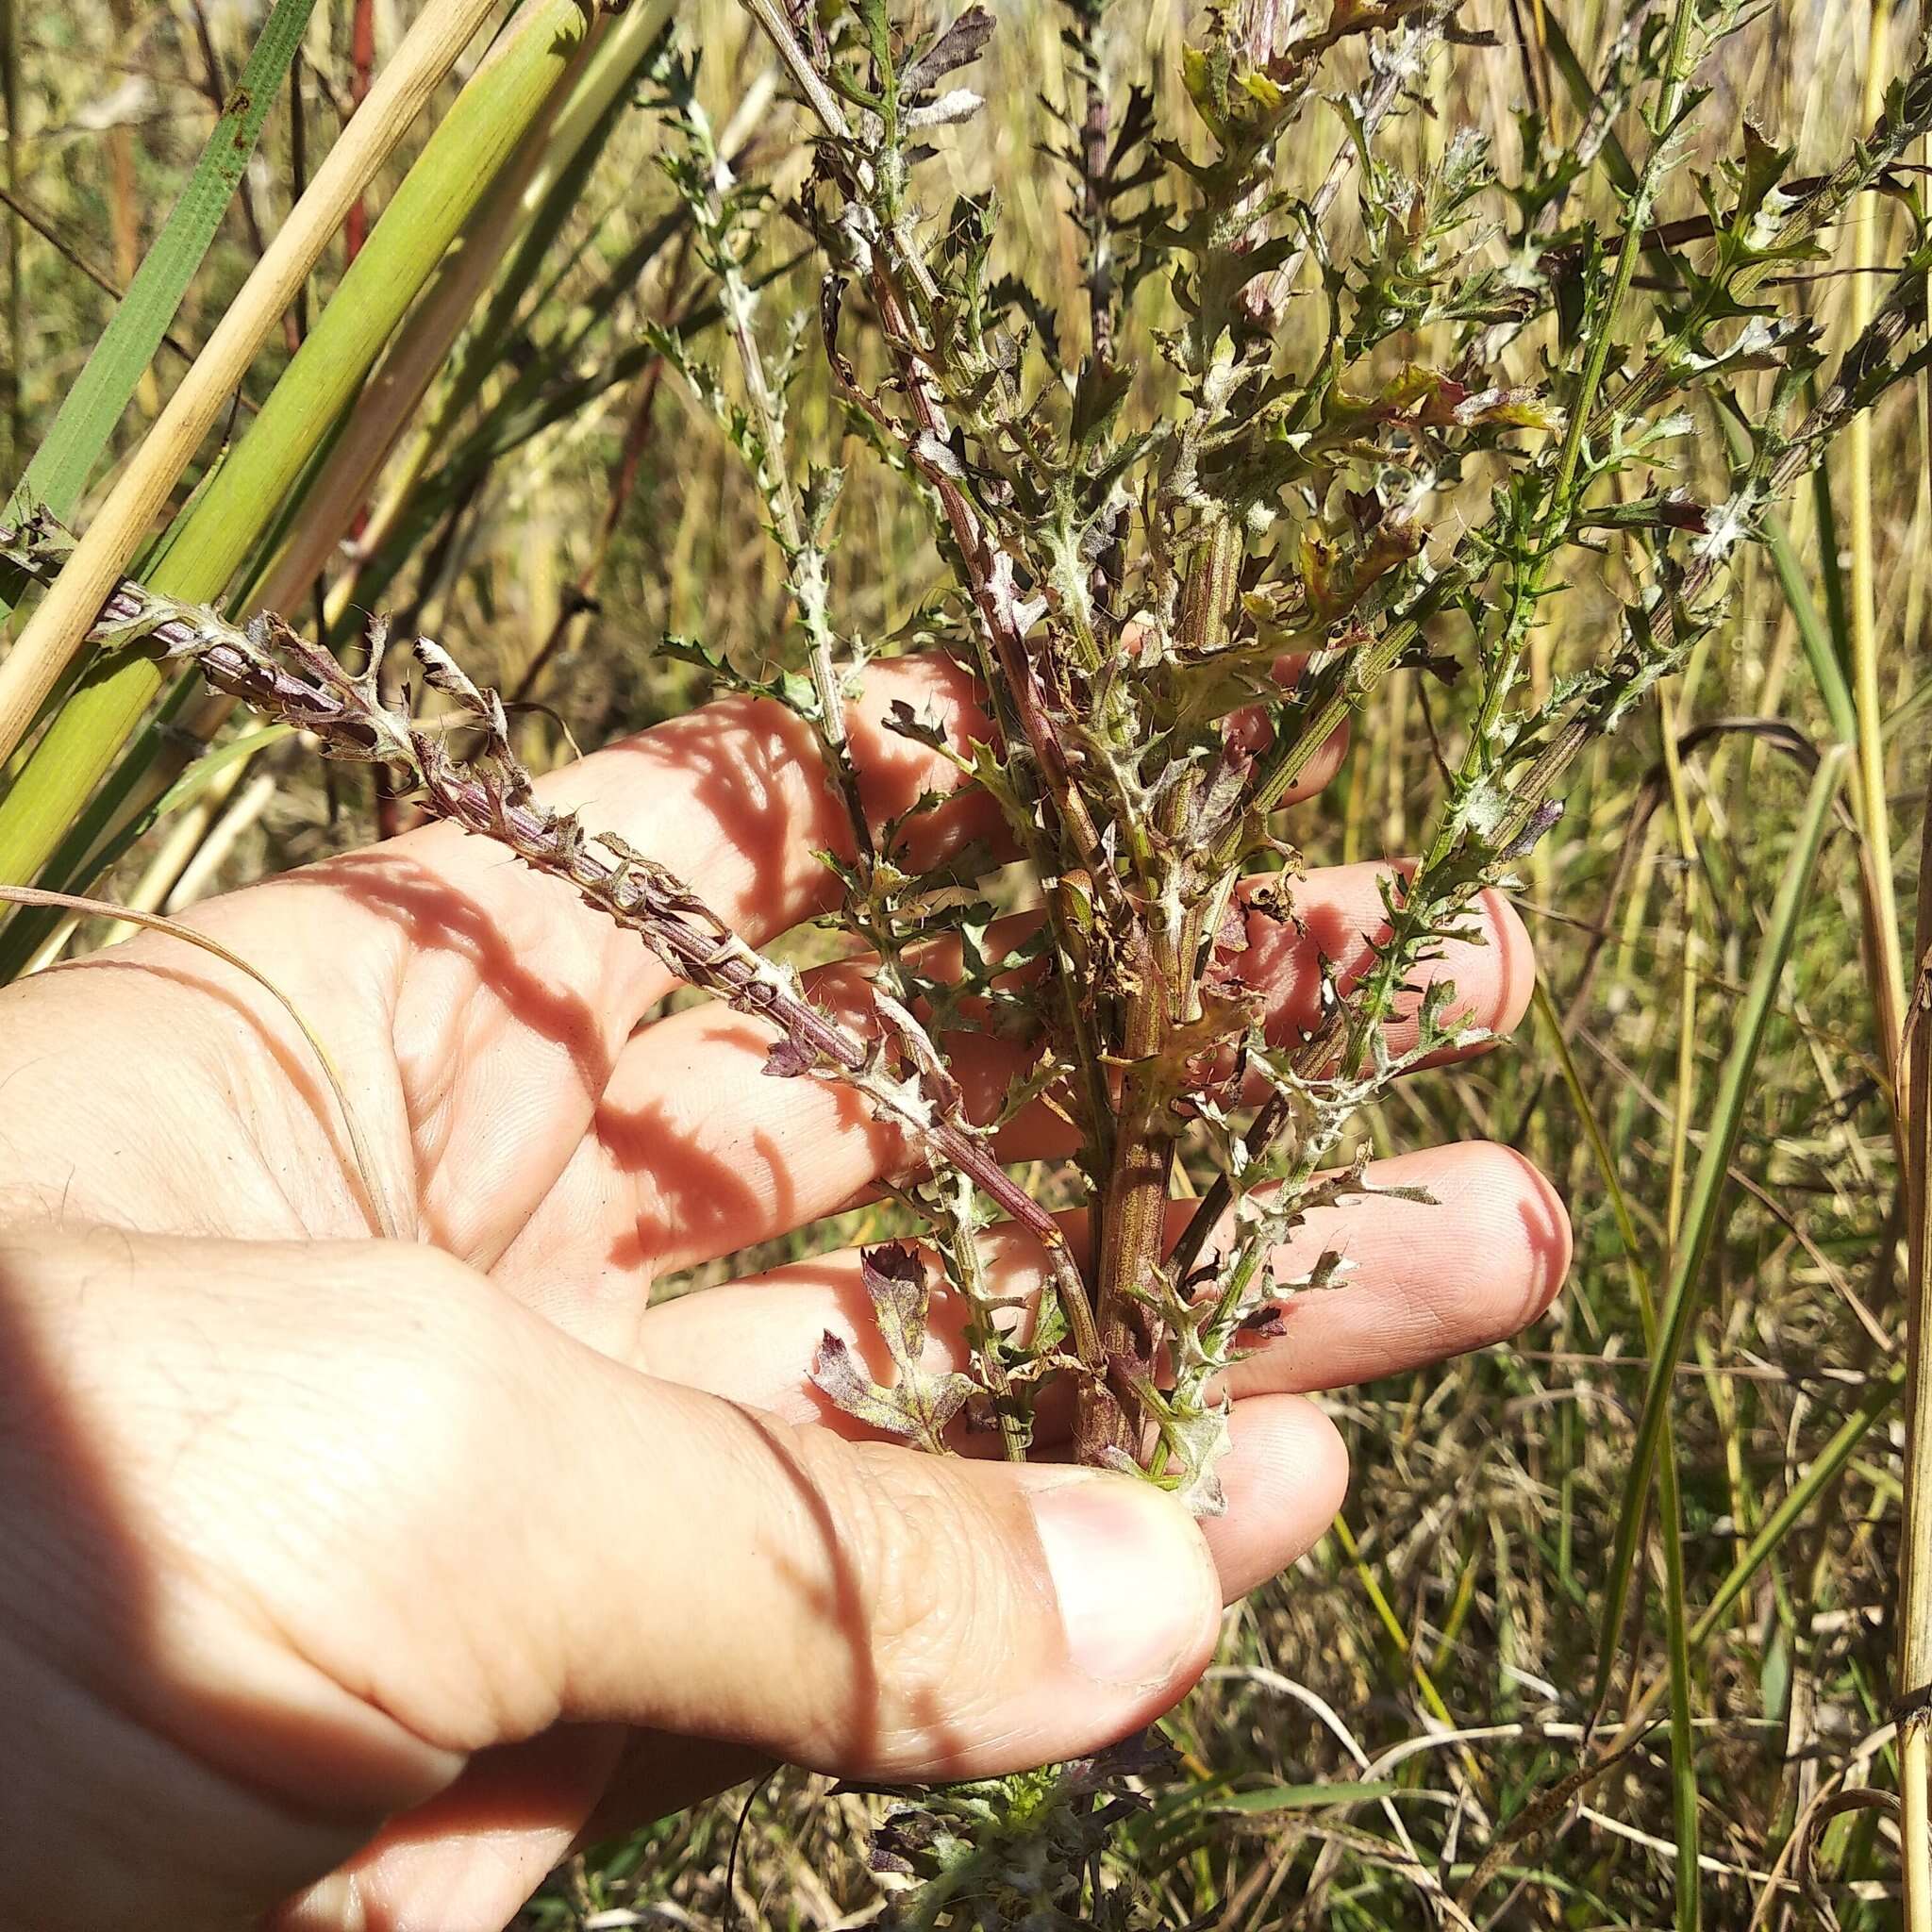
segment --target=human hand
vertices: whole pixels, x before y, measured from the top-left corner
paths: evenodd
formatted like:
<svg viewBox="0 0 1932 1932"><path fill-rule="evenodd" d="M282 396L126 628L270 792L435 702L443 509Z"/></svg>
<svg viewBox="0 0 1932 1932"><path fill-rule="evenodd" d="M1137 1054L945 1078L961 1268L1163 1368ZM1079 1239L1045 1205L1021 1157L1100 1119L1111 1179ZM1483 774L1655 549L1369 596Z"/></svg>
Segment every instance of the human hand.
<svg viewBox="0 0 1932 1932"><path fill-rule="evenodd" d="M988 1774L1099 1746L1166 1709L1208 1661L1220 1607L1308 1547L1341 1499L1341 1441L1306 1396L1507 1336L1547 1304L1568 1261L1565 1217L1546 1183L1506 1149L1468 1144L1403 1157L1375 1177L1427 1187L1441 1207L1367 1198L1316 1215L1282 1272L1333 1246L1358 1264L1345 1290L1289 1304L1285 1335L1238 1371L1227 1516L1201 1524L1130 1477L916 1454L874 1441L818 1396L807 1371L824 1329L877 1354L851 1251L651 1307L653 1279L802 1227L852 1203L908 1158L902 1141L842 1089L764 1077L765 1028L710 1005L640 1025L672 982L638 941L486 841L439 826L210 903L193 920L281 987L332 1050L405 1239L375 1241L332 1098L285 1012L235 973L180 942L148 937L0 995L0 1748L16 1773L0 1783L0 1913L35 1928L111 1923L335 1926L497 1926L568 1848L737 1780L770 1757L895 1781ZM770 706L719 704L559 772L542 790L682 873L747 939L763 943L820 909L833 882L813 853L844 838L801 724ZM1302 933L1257 918L1242 961L1282 1028L1312 1015L1318 947L1349 971L1382 917L1373 867L1301 881ZM950 780L951 766L876 724L895 697L969 735L985 728L965 678L943 666L877 667L853 722L869 809L880 819ZM1505 1031L1522 1015L1532 972L1521 924L1490 899L1487 941L1440 961L1471 1021ZM1023 1042L954 1041L968 1091L988 1106L1025 1058ZM1005 1292L1038 1290L1038 1250L1009 1230L988 1244ZM1066 1151L1043 1107L1008 1130L1008 1158ZM936 841L991 833L983 800L963 797L926 824ZM813 995L861 1018L861 970L841 964L813 978ZM934 1351L963 1346L939 1310Z"/></svg>

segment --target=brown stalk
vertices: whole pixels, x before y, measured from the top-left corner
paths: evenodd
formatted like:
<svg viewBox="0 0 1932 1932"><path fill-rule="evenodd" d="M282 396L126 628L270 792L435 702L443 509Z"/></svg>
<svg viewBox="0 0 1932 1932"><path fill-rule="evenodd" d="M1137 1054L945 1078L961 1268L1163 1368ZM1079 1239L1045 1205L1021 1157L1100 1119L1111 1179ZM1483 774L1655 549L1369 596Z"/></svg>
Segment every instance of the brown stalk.
<svg viewBox="0 0 1932 1932"><path fill-rule="evenodd" d="M637 378L621 449L608 474L607 500L589 556L564 598L551 629L518 678L509 701L513 708L532 702L577 616L598 609L595 590L625 511L634 493L643 458L649 447L656 417L656 399L665 367L660 358L652 359ZM682 255L669 277L674 288L682 279ZM688 305L668 325L677 327L689 311Z"/></svg>
<svg viewBox="0 0 1932 1932"><path fill-rule="evenodd" d="M375 65L375 0L356 0L351 37L351 58L352 75L349 117L359 109L371 91ZM343 228L345 263L353 263L368 237L369 222L366 196L358 196L348 211Z"/></svg>
<svg viewBox="0 0 1932 1932"><path fill-rule="evenodd" d="M124 120L108 131L110 183L109 213L116 275L124 285L132 281L141 258L141 239L136 166L135 128ZM125 44L133 37L136 25L130 0L111 0L110 10L118 40ZM142 374L137 389L142 410L151 418L159 408L158 388L151 367Z"/></svg>
<svg viewBox="0 0 1932 1932"><path fill-rule="evenodd" d="M25 362L26 334L24 264L25 225L17 198L21 178L21 63L16 0L0 0L0 104L4 104L6 123L5 146L6 203L11 217L7 225L7 277L6 297L8 353L6 366L0 369L0 406L4 406L8 433L8 461L10 475L23 472L28 457L24 445L24 402L20 373Z"/></svg>

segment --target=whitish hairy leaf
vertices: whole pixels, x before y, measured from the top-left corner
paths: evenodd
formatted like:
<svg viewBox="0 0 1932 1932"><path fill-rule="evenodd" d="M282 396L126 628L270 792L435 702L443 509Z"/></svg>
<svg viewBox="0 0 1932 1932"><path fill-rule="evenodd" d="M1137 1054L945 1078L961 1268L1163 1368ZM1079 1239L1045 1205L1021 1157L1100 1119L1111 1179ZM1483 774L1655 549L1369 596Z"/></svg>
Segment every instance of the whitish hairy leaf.
<svg viewBox="0 0 1932 1932"><path fill-rule="evenodd" d="M1174 1491L1177 1497L1196 1518L1219 1516L1226 1512L1227 1499L1218 1473L1218 1465L1233 1445L1226 1405L1209 1405L1191 1414L1176 1416L1165 1430L1171 1445L1182 1458L1181 1478Z"/></svg>
<svg viewBox="0 0 1932 1932"><path fill-rule="evenodd" d="M921 1366L927 1334L929 1293L924 1270L915 1250L894 1243L866 1250L861 1254L861 1281L871 1301L877 1328L897 1373L891 1388L873 1382L850 1345L830 1331L824 1332L812 1364L811 1380L841 1410L873 1428L910 1441L932 1453L947 1453L942 1432L976 1389L971 1378L956 1370L934 1374Z"/></svg>

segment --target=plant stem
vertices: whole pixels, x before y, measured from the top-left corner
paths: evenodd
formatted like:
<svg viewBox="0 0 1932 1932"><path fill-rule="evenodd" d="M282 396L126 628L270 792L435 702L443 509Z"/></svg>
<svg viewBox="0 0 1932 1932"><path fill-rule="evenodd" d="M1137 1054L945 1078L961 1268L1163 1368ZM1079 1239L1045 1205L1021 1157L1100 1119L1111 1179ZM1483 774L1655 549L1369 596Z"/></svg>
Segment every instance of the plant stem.
<svg viewBox="0 0 1932 1932"><path fill-rule="evenodd" d="M351 36L350 120L362 109L371 91L375 57L375 0L355 0ZM359 192L347 210L342 231L345 263L352 264L366 242L369 229L366 200Z"/></svg>
<svg viewBox="0 0 1932 1932"><path fill-rule="evenodd" d="M1672 1738L1676 1857L1675 1923L1678 1932L1696 1932L1701 1911L1698 1795L1690 1707L1691 1684L1687 1642L1682 1524L1673 1428L1667 1415L1658 1453L1658 1499L1665 1577L1665 1602L1672 1703ZM1682 1231L1684 1192L1690 1124L1695 1107L1698 979L1696 970L1696 881L1699 858L1678 745L1679 726L1670 681L1657 691L1663 754L1682 867L1682 955L1679 988L1677 1084L1672 1128L1669 1191L1665 1223L1668 1255L1673 1265ZM1657 1319L1647 1283L1641 1297L1645 1347L1654 1353L1657 1344Z"/></svg>
<svg viewBox="0 0 1932 1932"><path fill-rule="evenodd" d="M759 479L773 510L799 622L806 635L808 666L817 700L817 726L830 779L848 818L862 864L874 858L871 833L848 741L834 636L827 612L829 582L825 552L808 527L790 464L784 397L774 392L754 327L758 297L727 248L720 251L716 263L725 328L733 342L763 457ZM731 180L729 165L715 150L710 156L713 207Z"/></svg>
<svg viewBox="0 0 1932 1932"><path fill-rule="evenodd" d="M1932 1932L1932 1016L1924 1008L1932 965L1932 811L1927 811L1923 830L1917 915L1915 985L1909 1021L1909 1074L1906 1109L1909 1270L1907 1307L1907 1431L1904 1460L1905 1523L1897 1618L1899 1637L1896 1687L1901 1740L1900 1784L1906 1932Z"/></svg>
<svg viewBox="0 0 1932 1932"><path fill-rule="evenodd" d="M808 107L828 134L845 138L849 133L843 111L797 39L782 8L773 0L742 0L744 6L772 42Z"/></svg>
<svg viewBox="0 0 1932 1932"><path fill-rule="evenodd" d="M1095 1208L1099 1232L1094 1296L1101 1343L1112 1386L1093 1385L1078 1391L1074 1440L1076 1457L1093 1463L1110 1449L1139 1458L1141 1406L1121 1394L1152 1371L1153 1338L1142 1313L1147 1288L1160 1265L1175 1140L1161 1054L1168 1031L1169 1001L1179 961L1158 959L1151 946L1143 951L1140 988L1128 1002L1121 1051L1129 1063L1117 1115L1112 1156Z"/></svg>
<svg viewBox="0 0 1932 1932"><path fill-rule="evenodd" d="M1847 430L1851 552L1849 584L1853 684L1857 721L1858 767L1856 792L1860 824L1871 854L1875 898L1877 957L1873 962L1873 995L1881 1048L1888 1068L1896 1068L1901 1045L1904 974L1886 785L1882 695L1879 688L1873 498L1873 426L1870 413L1860 413ZM1872 321L1881 196L1870 191L1857 197L1852 224L1850 332L1855 341ZM1890 0L1872 0L1862 112L1867 125L1877 121L1884 104L1890 17Z"/></svg>

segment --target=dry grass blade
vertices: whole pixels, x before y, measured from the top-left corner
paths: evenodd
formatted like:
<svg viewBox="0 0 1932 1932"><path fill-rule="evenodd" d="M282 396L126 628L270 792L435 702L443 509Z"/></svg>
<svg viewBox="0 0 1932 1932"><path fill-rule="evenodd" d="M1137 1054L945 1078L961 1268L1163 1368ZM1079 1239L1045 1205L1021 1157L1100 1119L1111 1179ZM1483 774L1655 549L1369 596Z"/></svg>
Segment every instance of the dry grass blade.
<svg viewBox="0 0 1932 1932"><path fill-rule="evenodd" d="M1880 691L1873 461L1874 425L1862 414L1850 425L1847 435L1850 508L1850 654L1857 724L1857 796L1874 884L1873 996L1882 1049L1890 1059L1899 1053L1904 978L1887 792L1883 706ZM1871 323L1882 196L1874 191L1859 196L1852 221L1850 329L1854 338ZM1886 86L1890 20L1890 0L1871 0L1863 103L1868 119L1875 120L1882 108Z"/></svg>
<svg viewBox="0 0 1932 1932"><path fill-rule="evenodd" d="M255 966L207 934L175 920L105 900L27 887L0 885L0 901L121 921L178 940L213 956L249 978L275 1000L295 1024L317 1059L336 1103L376 1233L389 1240L401 1239L400 1225L390 1206L373 1155L334 1060L323 1041L289 996Z"/></svg>

